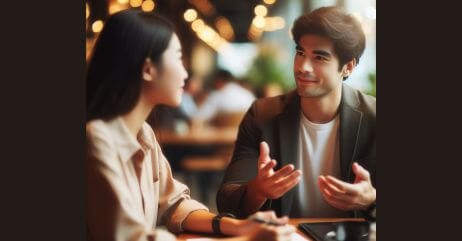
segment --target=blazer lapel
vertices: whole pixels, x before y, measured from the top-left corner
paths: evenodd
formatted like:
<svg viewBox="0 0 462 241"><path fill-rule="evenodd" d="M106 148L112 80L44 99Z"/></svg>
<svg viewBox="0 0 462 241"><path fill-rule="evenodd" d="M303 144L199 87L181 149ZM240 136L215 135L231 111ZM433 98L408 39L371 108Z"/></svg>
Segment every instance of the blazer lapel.
<svg viewBox="0 0 462 241"><path fill-rule="evenodd" d="M285 110L279 117L278 121L280 141L280 157L281 167L282 167L288 164L293 164L297 170L298 164L296 160L298 148L298 135L300 116L300 99L297 92L292 92L288 97ZM295 188L294 188L281 197L281 211L280 215L288 215L290 211L294 193Z"/></svg>
<svg viewBox="0 0 462 241"><path fill-rule="evenodd" d="M357 142L359 137L360 129L362 118L362 112L357 109L359 103L358 98L353 89L347 85L343 84L342 93L342 98L340 108L340 167L342 179L345 181L352 181L353 176L350 176L350 171L352 163L356 154Z"/></svg>

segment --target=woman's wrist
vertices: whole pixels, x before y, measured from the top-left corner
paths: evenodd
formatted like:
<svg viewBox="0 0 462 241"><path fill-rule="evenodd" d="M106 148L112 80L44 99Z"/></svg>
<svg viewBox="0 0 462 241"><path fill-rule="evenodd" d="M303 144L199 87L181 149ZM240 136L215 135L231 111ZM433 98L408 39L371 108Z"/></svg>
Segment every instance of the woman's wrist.
<svg viewBox="0 0 462 241"><path fill-rule="evenodd" d="M241 234L240 231L244 224L244 221L246 220L241 220L233 218L227 217L223 217L220 221L220 230L221 230L223 234L231 236L236 236Z"/></svg>

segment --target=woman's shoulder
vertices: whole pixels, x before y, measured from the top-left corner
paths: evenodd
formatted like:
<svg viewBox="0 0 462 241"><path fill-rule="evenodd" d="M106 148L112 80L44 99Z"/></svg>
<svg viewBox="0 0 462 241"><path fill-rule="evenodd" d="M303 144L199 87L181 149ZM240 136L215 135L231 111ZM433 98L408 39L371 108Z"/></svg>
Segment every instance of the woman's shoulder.
<svg viewBox="0 0 462 241"><path fill-rule="evenodd" d="M107 148L112 149L114 141L112 137L111 126L109 122L104 120L98 119L86 123L86 137L87 145L95 147L107 149Z"/></svg>
<svg viewBox="0 0 462 241"><path fill-rule="evenodd" d="M110 132L108 122L100 119L95 119L97 120L93 120L86 123L86 134L87 138L91 138L107 136Z"/></svg>

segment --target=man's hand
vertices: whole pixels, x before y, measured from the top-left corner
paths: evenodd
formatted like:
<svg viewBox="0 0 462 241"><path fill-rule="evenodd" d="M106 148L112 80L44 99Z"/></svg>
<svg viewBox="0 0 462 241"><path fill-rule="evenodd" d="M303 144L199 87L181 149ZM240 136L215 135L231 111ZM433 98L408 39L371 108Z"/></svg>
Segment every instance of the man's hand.
<svg viewBox="0 0 462 241"><path fill-rule="evenodd" d="M337 208L345 211L354 210L366 210L376 199L376 189L372 186L369 172L365 169L355 162L352 166L352 169L356 176L355 180L353 184L347 183L331 176L326 177L322 175L318 177L318 185L326 201L331 205Z"/></svg>
<svg viewBox="0 0 462 241"><path fill-rule="evenodd" d="M249 182L248 191L252 192L258 200L275 199L279 198L296 185L300 180L301 171L297 170L294 171L294 166L290 164L283 167L279 170L275 172L273 168L276 164L276 160L270 159L269 154L269 148L266 142L260 142L260 154L258 162L258 172L257 177L253 180Z"/></svg>

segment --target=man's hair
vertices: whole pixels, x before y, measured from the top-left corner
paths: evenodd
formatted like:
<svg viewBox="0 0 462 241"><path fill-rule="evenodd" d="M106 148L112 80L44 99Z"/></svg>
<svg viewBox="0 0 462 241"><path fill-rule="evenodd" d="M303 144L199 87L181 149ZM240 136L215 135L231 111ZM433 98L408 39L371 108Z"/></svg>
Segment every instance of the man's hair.
<svg viewBox="0 0 462 241"><path fill-rule="evenodd" d="M168 46L174 32L174 27L171 23L163 17L153 13L145 13L138 10L132 10L130 9L116 13L109 18L104 27L96 43L87 69L86 84L87 96L86 101L87 111L86 122L95 119L110 119L120 115L126 114L132 110L138 101L141 91L142 81L141 77L142 67L145 62L146 58L150 58L155 65L161 67L161 56Z"/></svg>
<svg viewBox="0 0 462 241"><path fill-rule="evenodd" d="M359 60L365 49L365 35L360 24L352 15L348 14L338 7L322 7L299 17L294 23L292 30L292 34L295 42L298 46L301 37L306 34L313 34L323 36L328 38L333 42L335 55L339 58L339 71L348 62L354 59L358 65Z"/></svg>

